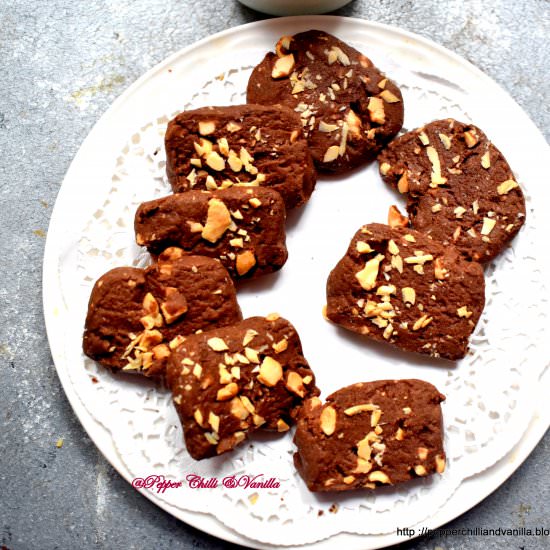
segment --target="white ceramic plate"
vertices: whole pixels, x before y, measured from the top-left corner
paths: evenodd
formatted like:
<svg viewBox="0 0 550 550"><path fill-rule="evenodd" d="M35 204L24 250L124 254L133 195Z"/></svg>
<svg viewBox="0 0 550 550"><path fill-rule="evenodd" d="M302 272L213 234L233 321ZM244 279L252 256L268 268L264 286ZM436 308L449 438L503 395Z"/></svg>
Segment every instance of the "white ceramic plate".
<svg viewBox="0 0 550 550"><path fill-rule="evenodd" d="M79 419L105 457L128 480L154 472L173 476L196 469L210 476L216 469L276 467L284 483L282 494L260 494L259 505L251 504L248 493L195 493L191 503L186 493L143 494L177 517L218 537L256 547L315 543L317 548L342 542L346 547L376 548L404 540L395 534L396 527L441 525L473 506L492 491L517 468L547 429L550 418L534 397L548 392L546 335L548 295L548 262L539 254L549 221L537 212L545 197L541 173L536 169L537 160L549 154L546 143L534 125L509 96L480 71L456 55L424 39L401 30L365 21L335 17L299 17L263 21L224 31L175 54L144 75L117 100L89 134L66 175L52 215L44 259L44 310L52 354L63 387ZM448 469L443 477L374 496L339 495L340 513L317 516L317 510L328 510L332 501L309 494L290 469L291 437L254 445L261 453L244 446L227 459L195 463L186 456L168 394L147 382L129 382L111 375L84 358L79 350L86 305L94 279L115 265L142 264L146 257L133 243L132 220L137 203L169 192L163 177L162 135L167 119L180 109L204 105L243 102L247 75L280 36L314 28L325 29L357 47L399 83L405 95L406 129L446 116L475 121L506 155L527 195L528 214L525 228L507 251L487 269L487 307L472 340L472 354L456 365L401 353L383 345L368 343L325 322L321 316L326 278L360 224L385 220L388 206L401 200L381 182L374 165L337 178L321 178L309 205L289 216L288 233L289 262L280 273L241 287L238 297L246 317L276 310L293 322L300 332L306 355L316 373L323 396L349 383L385 378L421 378L432 382L448 397L444 407ZM289 507L274 505L284 493ZM517 293L517 281L522 280L522 294Z"/></svg>

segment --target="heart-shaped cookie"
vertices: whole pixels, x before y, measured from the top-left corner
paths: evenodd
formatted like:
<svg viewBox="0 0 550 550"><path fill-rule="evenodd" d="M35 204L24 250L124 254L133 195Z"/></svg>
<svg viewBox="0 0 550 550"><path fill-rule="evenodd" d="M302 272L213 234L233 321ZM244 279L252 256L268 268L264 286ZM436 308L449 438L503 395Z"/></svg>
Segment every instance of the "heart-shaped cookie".
<svg viewBox="0 0 550 550"><path fill-rule="evenodd" d="M90 297L83 339L83 352L109 369L142 374L149 377L163 375L167 358L184 336L200 330L206 330L240 321L242 317L233 283L224 267L217 261L207 257L185 255L181 249L169 248L159 256L157 263L145 269L126 267L116 268L103 275L95 284Z"/></svg>

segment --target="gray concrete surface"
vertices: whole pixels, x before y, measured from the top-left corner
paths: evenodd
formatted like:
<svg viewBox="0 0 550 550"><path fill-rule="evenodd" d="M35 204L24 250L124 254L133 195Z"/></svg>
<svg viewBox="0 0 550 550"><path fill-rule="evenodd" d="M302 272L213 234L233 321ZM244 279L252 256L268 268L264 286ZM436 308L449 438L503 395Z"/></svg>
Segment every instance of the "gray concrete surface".
<svg viewBox="0 0 550 550"><path fill-rule="evenodd" d="M41 307L41 264L49 217L64 174L84 138L113 100L142 73L177 49L225 28L264 17L231 1L187 2L180 0L0 0L0 268L0 545L11 550L96 548L111 549L224 548L228 545L172 518L135 492L106 462L80 426L61 389L48 348ZM547 42L550 28L549 3L539 0L458 1L416 0L357 0L337 13L396 25L432 39L466 57L507 89L548 137L550 128L548 76L550 67ZM550 527L550 438L548 434L511 479L471 511L452 522L451 527ZM402 548L435 549L550 548L549 539L458 537L415 541ZM65 439L62 448L56 448L57 438Z"/></svg>

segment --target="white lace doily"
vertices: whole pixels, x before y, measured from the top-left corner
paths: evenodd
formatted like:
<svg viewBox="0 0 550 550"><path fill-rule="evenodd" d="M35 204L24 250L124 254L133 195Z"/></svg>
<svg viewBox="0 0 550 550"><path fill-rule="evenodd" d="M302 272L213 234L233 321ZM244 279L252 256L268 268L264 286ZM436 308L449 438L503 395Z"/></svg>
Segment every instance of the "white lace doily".
<svg viewBox="0 0 550 550"><path fill-rule="evenodd" d="M58 269L56 280L62 300L47 329L64 339L64 355L55 359L91 416L110 432L115 449L131 477L163 476L176 482L191 473L205 478L262 474L264 479L277 478L279 489L230 488L194 489L186 485L155 496L177 509L206 512L245 537L266 543L285 545L309 543L343 532L376 535L421 522L445 506L463 480L493 465L517 443L533 414L535 388L549 358L542 350L547 323L549 273L540 256L544 248L531 164L503 128L501 119L491 107L496 98L466 94L465 90L483 91L487 79L453 58L441 65L442 52L429 59L428 45L411 41L404 47L397 32L357 22L315 25L340 36L368 55L400 85L404 95L407 130L437 118L451 117L477 123L506 155L527 196L527 223L510 247L486 269L486 308L471 340L471 353L458 363L411 355L363 339L325 322L321 314L326 279L360 224L385 220L389 205L402 200L382 183L374 165L342 177L320 178L311 201L301 211L291 213L288 222L289 261L280 273L240 286L238 297L245 316L263 315L275 310L295 324L302 338L304 352L316 374L322 397L353 382L390 378L420 378L431 382L448 397L443 406L447 468L444 474L398 487L336 495L316 495L308 492L292 465L292 434L276 435L258 433L234 452L196 463L186 452L179 423L168 392L152 382L132 377L112 375L81 354L81 335L90 291L96 278L117 265L147 265L149 256L134 243L133 219L138 203L171 193L165 177L163 139L167 121L180 109L245 102L246 83L251 69L273 45L278 35L312 27L295 19L283 28L284 20L248 26L227 38L221 55L215 39L169 60L135 85L137 92L119 101L109 119L101 121L79 155L64 184L65 193L55 211L51 227L62 222L75 231L57 232L55 252ZM457 77L448 67L454 61L472 82ZM67 210L69 194L74 206Z"/></svg>

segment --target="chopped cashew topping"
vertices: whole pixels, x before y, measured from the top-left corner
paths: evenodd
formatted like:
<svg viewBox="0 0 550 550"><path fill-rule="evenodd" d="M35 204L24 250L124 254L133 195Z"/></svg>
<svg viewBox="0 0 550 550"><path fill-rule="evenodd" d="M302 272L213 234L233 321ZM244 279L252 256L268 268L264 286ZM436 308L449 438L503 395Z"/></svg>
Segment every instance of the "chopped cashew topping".
<svg viewBox="0 0 550 550"><path fill-rule="evenodd" d="M385 176L389 171L391 169L391 165L385 162L381 164L380 165L379 170L381 174Z"/></svg>
<svg viewBox="0 0 550 550"><path fill-rule="evenodd" d="M357 241L356 246L357 251L360 253L368 253L373 252L373 250L367 242L361 241Z"/></svg>
<svg viewBox="0 0 550 550"><path fill-rule="evenodd" d="M215 351L223 351L229 349L227 345L223 339L218 337L213 337L209 339L208 339L207 343L210 348Z"/></svg>
<svg viewBox="0 0 550 550"><path fill-rule="evenodd" d="M330 124L325 122L321 120L318 127L319 131L323 132L328 133L332 132L338 129L338 125L334 124Z"/></svg>
<svg viewBox="0 0 550 550"><path fill-rule="evenodd" d="M367 261L365 267L360 271L355 274L356 279L358 280L362 288L366 290L371 290L376 284L376 279L378 274L380 262L385 258L382 254L378 254L377 256Z"/></svg>
<svg viewBox="0 0 550 550"><path fill-rule="evenodd" d="M335 145L331 146L327 149L323 158L323 162L331 162L337 159L337 158L339 154L339 146Z"/></svg>
<svg viewBox="0 0 550 550"><path fill-rule="evenodd" d="M204 136L214 133L216 126L214 121L199 121L198 125L199 127L199 133Z"/></svg>
<svg viewBox="0 0 550 550"><path fill-rule="evenodd" d="M379 95L382 99L388 103L396 103L401 101L398 97L388 90L383 90Z"/></svg>
<svg viewBox="0 0 550 550"><path fill-rule="evenodd" d="M219 171L224 170L225 166L225 161L217 152L213 151L208 153L205 160L207 165L214 170Z"/></svg>
<svg viewBox="0 0 550 550"><path fill-rule="evenodd" d="M232 382L232 383L228 384L219 390L218 390L216 399L219 401L225 401L230 399L237 395L239 388L236 383Z"/></svg>
<svg viewBox="0 0 550 550"><path fill-rule="evenodd" d="M209 200L208 205L207 220L204 228L202 231L202 238L210 242L214 243L218 241L232 224L231 216L229 211L224 203L218 199L214 198Z"/></svg>
<svg viewBox="0 0 550 550"><path fill-rule="evenodd" d="M492 231L496 224L496 220L484 216L483 221L483 225L481 231L481 235L489 235Z"/></svg>
<svg viewBox="0 0 550 550"><path fill-rule="evenodd" d="M256 259L254 254L251 250L247 250L237 255L236 260L236 267L238 275L244 275L250 271L256 264Z"/></svg>
<svg viewBox="0 0 550 550"><path fill-rule="evenodd" d="M330 405L325 407L321 413L320 418L320 422L321 430L326 434L324 435L330 436L334 433L336 425L336 410Z"/></svg>
<svg viewBox="0 0 550 550"><path fill-rule="evenodd" d="M272 387L276 385L281 379L283 375L283 370L281 364L273 358L266 356L263 360L260 366L260 370L258 376L258 380L263 384L267 386Z"/></svg>
<svg viewBox="0 0 550 550"><path fill-rule="evenodd" d="M370 473L368 477L369 481L373 482L377 482L385 484L390 484L391 482L389 477L383 472L378 470Z"/></svg>
<svg viewBox="0 0 550 550"><path fill-rule="evenodd" d="M428 137L426 133L424 132L420 132L418 135L419 138L421 142L424 146L429 145L430 142Z"/></svg>
<svg viewBox="0 0 550 550"><path fill-rule="evenodd" d="M465 141L465 142L468 148L471 148L475 146L478 142L478 138L473 130L470 130L463 133Z"/></svg>
<svg viewBox="0 0 550 550"><path fill-rule="evenodd" d="M471 311L468 311L467 306L463 306L457 309L457 314L459 317L463 317L468 318L473 314Z"/></svg>
<svg viewBox="0 0 550 550"><path fill-rule="evenodd" d="M371 121L378 124L385 124L385 118L384 103L382 99L378 97L370 97L369 102L367 108Z"/></svg>
<svg viewBox="0 0 550 550"><path fill-rule="evenodd" d="M428 315L424 315L418 319L414 324L412 328L413 331L416 331L427 326L427 325L431 323L432 319L433 318L426 316Z"/></svg>
<svg viewBox="0 0 550 550"><path fill-rule="evenodd" d="M440 133L438 135L442 143L446 150L449 150L451 146L451 141L449 137L446 134Z"/></svg>
<svg viewBox="0 0 550 550"><path fill-rule="evenodd" d="M398 189L399 192L403 194L409 191L409 186L407 172L404 172L402 176L400 178L397 185Z"/></svg>
<svg viewBox="0 0 550 550"><path fill-rule="evenodd" d="M350 407L344 410L344 414L348 416L353 416L361 413L366 411L370 411L370 412L378 410L380 408L376 405L371 403L367 403L365 404L361 404Z"/></svg>
<svg viewBox="0 0 550 550"><path fill-rule="evenodd" d="M416 294L414 289L410 287L406 287L402 288L402 293L403 301L412 305L416 304L415 303Z"/></svg>
<svg viewBox="0 0 550 550"><path fill-rule="evenodd" d="M403 216L395 205L391 205L389 209L388 214L388 225L391 227L406 227L409 221L407 217Z"/></svg>
<svg viewBox="0 0 550 550"><path fill-rule="evenodd" d="M432 164L431 180L430 187L436 187L445 184L447 181L447 179L441 175L441 169L440 160L437 152L435 148L431 146L426 147L426 152L430 161Z"/></svg>
<svg viewBox="0 0 550 550"><path fill-rule="evenodd" d="M279 58L278 58L274 65L271 75L275 79L286 77L291 73L294 68L295 64L295 60L292 53Z"/></svg>
<svg viewBox="0 0 550 550"><path fill-rule="evenodd" d="M512 189L519 187L518 183L516 181L509 179L511 180L507 180L502 183L498 185L497 190L498 194L501 195L505 195L509 193Z"/></svg>

